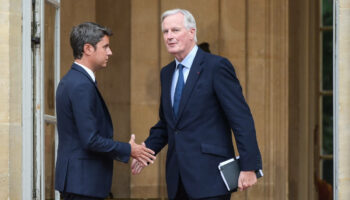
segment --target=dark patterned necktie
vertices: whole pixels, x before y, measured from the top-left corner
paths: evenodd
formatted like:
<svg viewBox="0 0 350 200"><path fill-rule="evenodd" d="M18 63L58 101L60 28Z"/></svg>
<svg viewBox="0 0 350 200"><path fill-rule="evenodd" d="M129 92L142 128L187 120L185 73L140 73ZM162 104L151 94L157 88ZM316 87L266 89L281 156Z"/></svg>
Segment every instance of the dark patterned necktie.
<svg viewBox="0 0 350 200"><path fill-rule="evenodd" d="M177 83L176 86L174 96L173 109L175 117L177 117L178 112L181 98L183 88L185 83L184 84L183 67L185 67L181 64L178 64L178 70L179 70Z"/></svg>

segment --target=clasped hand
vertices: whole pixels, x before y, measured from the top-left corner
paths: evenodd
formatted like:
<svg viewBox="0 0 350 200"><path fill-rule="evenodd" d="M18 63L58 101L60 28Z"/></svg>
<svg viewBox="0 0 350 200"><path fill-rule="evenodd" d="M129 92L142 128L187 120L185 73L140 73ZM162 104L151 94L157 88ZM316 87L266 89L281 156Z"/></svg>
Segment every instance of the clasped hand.
<svg viewBox="0 0 350 200"><path fill-rule="evenodd" d="M144 143L143 143L140 145L135 143L135 136L136 135L132 134L129 142L131 146L131 156L133 159L133 163L136 159L138 161L140 165L144 167L148 165L148 163L154 163L154 160L157 158L153 155L156 153L150 149L146 147Z"/></svg>

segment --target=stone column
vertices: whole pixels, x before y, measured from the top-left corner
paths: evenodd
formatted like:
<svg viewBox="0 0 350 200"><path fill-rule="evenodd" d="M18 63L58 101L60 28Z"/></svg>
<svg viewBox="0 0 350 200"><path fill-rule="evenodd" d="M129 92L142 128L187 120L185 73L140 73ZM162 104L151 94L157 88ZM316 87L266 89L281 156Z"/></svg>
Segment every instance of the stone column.
<svg viewBox="0 0 350 200"><path fill-rule="evenodd" d="M110 112L114 128L114 139L118 141L128 142L130 138L130 91L130 49L130 2L122 0L100 0L96 2L96 22L105 26L111 29L114 35L110 38L110 44L113 54L110 59L107 68L100 70L96 73L96 77L99 82L99 89L102 94ZM130 197L130 165L116 161L114 163L113 183L111 191L113 194L114 198L126 198Z"/></svg>
<svg viewBox="0 0 350 200"><path fill-rule="evenodd" d="M131 0L131 43L130 88L130 117L131 133L136 134L136 143L141 143L148 137L150 128L158 122L158 113L160 94L160 80L159 45L160 32L159 23L159 0ZM130 198L156 198L160 197L160 192L163 191L160 176L163 172L161 171L164 162L162 158L162 153L158 153L156 162L152 165L144 169L139 175L131 176L131 183L130 187L131 193Z"/></svg>
<svg viewBox="0 0 350 200"><path fill-rule="evenodd" d="M9 98L10 90L9 92L10 80L10 76L9 72L10 68L9 49L10 49L9 38L9 15L10 17L9 7L10 1L6 0L1 2L0 7L0 14L1 20L0 24L2 28L0 34L0 46L1 44L0 58L2 67L0 69L0 95L0 133L0 198L4 199L9 197L9 192L9 164L8 166L9 158L9 109L10 105Z"/></svg>
<svg viewBox="0 0 350 200"><path fill-rule="evenodd" d="M60 33L60 54L61 72L60 70L61 79L70 69L73 61L74 61L72 49L70 45L70 33L73 27L81 23L90 21L91 23L96 21L96 0L77 0L73 1L69 0L61 0L61 9L60 28L61 32Z"/></svg>
<svg viewBox="0 0 350 200"><path fill-rule="evenodd" d="M350 31L350 0L339 0L335 2L335 55L334 59L335 65L335 102L334 115L335 119L334 123L335 131L335 143L334 148L335 158L334 162L335 166L334 170L335 174L335 199L342 200L350 199L350 161L349 157L350 149L350 136L349 132L350 128L350 69L350 39L349 35Z"/></svg>
<svg viewBox="0 0 350 200"><path fill-rule="evenodd" d="M2 0L0 4L0 28L0 61L1 65L0 70L0 199L21 199L22 189L21 185L22 155L21 125L22 121L21 114L21 102L22 98L21 94L21 83L22 73L21 66L22 58L21 45L22 31L21 27L22 21L22 1L18 0Z"/></svg>
<svg viewBox="0 0 350 200"><path fill-rule="evenodd" d="M317 0L312 0L308 1L302 0L291 0L289 3L289 67L288 75L289 81L289 96L288 100L289 112L288 126L289 134L288 142L289 146L289 170L288 191L290 200L307 199L315 199L316 192L315 181L315 177L319 163L319 156L314 156L317 152L315 144L316 137L319 133L317 127L319 115L318 116L319 81L318 79L319 75L318 66L320 65L318 48L319 40L319 27L318 18L320 6Z"/></svg>
<svg viewBox="0 0 350 200"><path fill-rule="evenodd" d="M288 57L289 40L288 23L289 12L288 9L288 0L257 0L239 1L220 0L219 55L225 56L232 62L234 66L242 86L245 97L250 107L254 118L258 142L261 151L265 176L253 187L245 192L240 192L232 194L232 199L288 199L288 170L289 166L288 161L288 103L289 81L288 72L289 68Z"/></svg>

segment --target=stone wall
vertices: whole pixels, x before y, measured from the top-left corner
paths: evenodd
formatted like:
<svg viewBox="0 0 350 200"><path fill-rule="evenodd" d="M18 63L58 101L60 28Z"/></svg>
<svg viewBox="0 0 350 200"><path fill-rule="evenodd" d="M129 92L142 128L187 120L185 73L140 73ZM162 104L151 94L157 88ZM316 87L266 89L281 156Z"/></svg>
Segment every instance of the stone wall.
<svg viewBox="0 0 350 200"><path fill-rule="evenodd" d="M160 14L165 10L178 7L190 10L197 20L198 32L198 43L209 42L211 52L228 58L234 65L255 120L258 139L262 154L265 176L257 185L245 192L233 194L234 198L245 199L313 199L312 161L313 138L306 134L313 132L315 109L312 104L315 100L310 93L314 91L313 75L318 73L312 69L304 67L317 65L317 61L313 61L315 52L311 47L316 44L307 38L317 33L311 27L315 21L312 9L315 5L311 2L281 0L236 0L194 0L190 2L185 0L133 0L129 1L119 0L61 0L61 73L62 77L69 69L73 60L69 40L69 33L73 25L86 21L93 21L110 27L115 34L111 39L112 56L108 68L97 73L100 87L111 113L115 130L115 139L127 142L131 133L135 133L137 142L142 142L148 135L149 129L158 119L158 110L160 90L159 76L160 68L173 59L166 51L160 32ZM0 141L0 199L22 199L22 113L21 109L22 101L22 33L21 24L22 11L21 0L0 0ZM339 199L349 199L349 185L349 133L349 68L349 0L340 0L337 5L337 55L338 91L337 124L338 132L336 153L338 190L336 190ZM145 169L139 176L131 176L128 164L117 163L115 167L112 190L115 197L122 198L166 198L166 190L164 168L166 148L158 156L156 163ZM298 163L295 169L289 169L294 163Z"/></svg>
<svg viewBox="0 0 350 200"><path fill-rule="evenodd" d="M9 196L12 199L20 199L22 189L21 185L22 155L21 112L21 105L22 97L21 93L22 81L22 63L21 50L22 32L20 25L22 21L22 0L1 0L0 7L0 61L1 65L0 70L0 199L7 199Z"/></svg>
<svg viewBox="0 0 350 200"><path fill-rule="evenodd" d="M335 118L336 120L335 127L337 131L335 152L339 155L335 157L336 168L335 169L336 174L335 177L335 181L338 187L336 189L336 197L340 200L345 200L350 198L350 161L349 157L350 149L350 136L349 132L350 128L350 78L350 40L349 36L350 30L350 0L341 0L336 2L336 23L338 24L335 37L336 39L336 73L337 77L336 82L337 89L335 90L336 96Z"/></svg>

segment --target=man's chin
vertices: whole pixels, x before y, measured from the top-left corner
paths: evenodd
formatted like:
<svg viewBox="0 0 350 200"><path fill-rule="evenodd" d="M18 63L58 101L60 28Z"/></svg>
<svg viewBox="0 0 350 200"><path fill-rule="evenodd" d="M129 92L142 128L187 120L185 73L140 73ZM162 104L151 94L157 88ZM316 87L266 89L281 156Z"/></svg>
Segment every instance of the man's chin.
<svg viewBox="0 0 350 200"><path fill-rule="evenodd" d="M102 64L104 65L101 65L97 68L100 69L108 67L107 66L107 64Z"/></svg>
<svg viewBox="0 0 350 200"><path fill-rule="evenodd" d="M168 48L167 51L168 49L168 53L173 55L177 53L178 51L172 48Z"/></svg>

